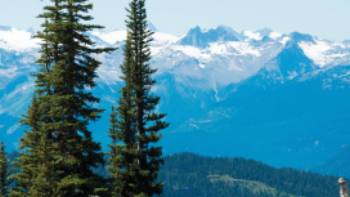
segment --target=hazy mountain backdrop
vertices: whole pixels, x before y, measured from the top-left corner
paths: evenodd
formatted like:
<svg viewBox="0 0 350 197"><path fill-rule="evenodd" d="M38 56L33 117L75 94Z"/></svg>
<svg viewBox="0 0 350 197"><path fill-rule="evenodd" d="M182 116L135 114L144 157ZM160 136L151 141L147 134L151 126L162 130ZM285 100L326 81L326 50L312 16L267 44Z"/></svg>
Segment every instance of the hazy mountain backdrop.
<svg viewBox="0 0 350 197"><path fill-rule="evenodd" d="M314 36L297 32L286 34L275 32L268 29L238 32L229 27L220 26L214 29L204 30L199 27L192 28L184 36L175 36L159 32L155 32L152 50L153 56L152 65L159 69L156 78L158 83L153 91L162 97L161 110L167 113L171 126L163 135L162 143L167 154L182 152L192 152L212 156L240 156L257 160L276 166L285 166L316 170L324 173L339 174L350 176L349 154L350 136L349 128L350 118L350 41L334 42L318 38ZM33 32L7 27L0 27L0 131L0 139L5 140L10 150L16 149L21 135L25 129L18 122L25 113L33 91L33 75L38 68L35 62L38 55L39 41L32 38ZM103 63L98 72L98 85L94 91L101 99L100 107L106 110L99 121L91 125L95 138L107 148L108 138L108 119L111 106L116 103L121 85L119 66L123 57L122 51L126 34L123 30L90 33L97 45L119 47L115 53L98 56Z"/></svg>

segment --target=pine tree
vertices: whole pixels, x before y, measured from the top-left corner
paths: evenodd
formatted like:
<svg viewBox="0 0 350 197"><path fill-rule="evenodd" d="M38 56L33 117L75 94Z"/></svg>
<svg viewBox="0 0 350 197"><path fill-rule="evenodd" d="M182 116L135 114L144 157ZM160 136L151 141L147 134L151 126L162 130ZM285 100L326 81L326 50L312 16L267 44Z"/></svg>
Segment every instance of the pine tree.
<svg viewBox="0 0 350 197"><path fill-rule="evenodd" d="M110 134L112 139L111 152L111 171L113 183L113 196L152 196L156 194L160 194L162 190L162 184L157 181L158 172L162 163L162 150L158 143L160 139L160 132L169 125L163 121L165 115L155 111L160 99L151 93L151 89L156 82L151 76L157 71L150 66L151 53L150 46L153 33L148 28L145 0L132 0L129 5L128 11L127 28L127 39L124 51L124 62L122 66L123 79L125 84L122 90L118 108L113 108L111 119L111 125Z"/></svg>
<svg viewBox="0 0 350 197"><path fill-rule="evenodd" d="M10 196L30 196L34 197L59 196L86 196L98 194L103 195L107 189L103 186L104 179L93 172L93 168L103 164L103 156L100 150L100 145L94 142L87 125L98 118L101 110L94 107L98 100L89 90L95 86L94 80L96 76L95 72L100 63L91 55L111 51L113 49L101 49L93 48L94 43L87 35L88 31L102 27L86 24L93 18L87 14L94 7L86 0L50 0L51 4L44 8L44 13L39 16L45 20L42 31L37 36L42 40L41 55L38 62L42 67L37 75L35 96L27 115L23 122L30 128L22 140L22 151L18 163L20 171L15 177L16 187Z"/></svg>
<svg viewBox="0 0 350 197"><path fill-rule="evenodd" d="M40 70L36 75L36 89L31 106L22 122L30 128L22 139L20 156L16 163L20 171L14 176L15 186L10 195L14 197L31 196L35 197L54 196L55 183L54 178L58 177L54 167L54 162L52 158L53 152L52 152L54 145L51 135L52 129L49 124L53 121L49 115L51 102L50 104L49 100L52 90L49 79L49 75L51 68L57 61L59 53L58 46L58 38L61 33L60 28L61 19L64 14L61 0L51 0L51 5L46 6L43 13L39 17L44 19L46 23L42 24L43 31L38 33L37 37L43 41L41 47L41 55L37 62L40 66Z"/></svg>
<svg viewBox="0 0 350 197"><path fill-rule="evenodd" d="M54 180L57 174L54 167L54 163L52 156L56 154L52 151L53 145L48 136L48 131L44 122L48 120L46 114L48 107L44 105L40 106L46 102L42 99L45 97L39 99L37 96L34 96L31 106L26 117L23 122L32 128L26 133L22 140L20 157L17 162L17 164L20 170L18 174L15 175L15 182L16 184L10 196L17 197L24 196L37 197L54 196L55 181ZM37 91L34 95L38 95Z"/></svg>
<svg viewBox="0 0 350 197"><path fill-rule="evenodd" d="M59 0L52 1L53 6L46 6L44 13L38 16L46 20L42 26L44 31L38 33L37 37L43 40L43 43L41 47L41 55L37 62L41 66L39 71L36 75L36 91L30 108L26 116L23 121L24 124L31 128L22 139L21 147L22 151L18 160L17 164L20 169L19 173L15 175L16 188L11 192L11 196L53 196L53 181L48 180L49 178L56 177L51 173L49 173L42 168L50 169L53 173L53 166L48 166L49 158L51 154L48 152L47 145L50 141L49 136L50 131L45 124L51 121L50 117L48 116L49 108L48 97L51 93L48 77L51 67L54 62L54 57L58 56L56 36L58 29L58 24L62 14L62 8ZM48 177L46 179L42 177Z"/></svg>
<svg viewBox="0 0 350 197"><path fill-rule="evenodd" d="M5 147L3 143L1 143L0 146L0 197L4 197L7 196L8 183L7 178L8 180L8 162L5 150Z"/></svg>
<svg viewBox="0 0 350 197"><path fill-rule="evenodd" d="M58 190L61 196L87 196L103 192L105 189L102 184L102 178L94 173L92 168L97 167L103 163L103 155L100 151L100 145L94 142L88 127L89 122L97 120L101 111L103 111L92 106L99 101L89 90L95 86L96 69L101 64L91 55L109 51L111 49L98 49L92 48L93 43L86 33L101 26L85 24L93 18L86 13L93 7L87 0L66 0L63 5L66 11L61 24L63 34L59 36L62 53L60 53L59 61L54 65L50 73L50 81L53 88L53 93L50 99L52 119L56 120L50 125L57 130L54 134L58 150L56 169L61 172L60 178L62 177L58 183Z"/></svg>

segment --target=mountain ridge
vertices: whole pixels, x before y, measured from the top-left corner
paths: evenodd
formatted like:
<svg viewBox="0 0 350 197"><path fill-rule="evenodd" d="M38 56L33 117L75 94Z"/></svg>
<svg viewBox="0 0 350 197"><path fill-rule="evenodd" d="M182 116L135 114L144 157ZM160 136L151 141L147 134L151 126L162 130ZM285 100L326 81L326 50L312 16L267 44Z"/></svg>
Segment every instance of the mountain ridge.
<svg viewBox="0 0 350 197"><path fill-rule="evenodd" d="M343 146L350 144L346 140L349 135L346 131L350 115L350 105L345 98L350 97L349 86L350 78L350 44L346 42L330 42L311 35L298 33L284 34L269 30L236 32L225 27L219 27L212 30L204 30L197 28L199 35L203 37L198 47L198 41L181 44L182 37L156 32L152 46L153 58L151 64L159 70L155 77L158 82L153 91L162 97L161 109L166 112L172 125L164 134L163 142L166 154L188 151L210 155L242 156L260 160L276 166L291 166L305 169L309 169L328 161L341 151ZM30 102L33 89L34 73L38 67L35 62L38 52L38 40L33 39L30 32L13 28L0 30L0 129L6 132L0 132L1 139L6 141L10 149L15 149L24 130L18 123ZM109 141L107 133L110 108L115 104L121 84L119 66L123 59L122 51L126 32L121 29L109 32L92 32L91 35L98 45L118 47L118 51L96 57L104 64L97 70L97 86L93 92L102 99L100 107L106 110L99 121L91 126L94 131L94 137L106 147ZM16 42L16 36L24 42ZM214 32L207 35L206 32ZM212 147L218 147L215 151Z"/></svg>

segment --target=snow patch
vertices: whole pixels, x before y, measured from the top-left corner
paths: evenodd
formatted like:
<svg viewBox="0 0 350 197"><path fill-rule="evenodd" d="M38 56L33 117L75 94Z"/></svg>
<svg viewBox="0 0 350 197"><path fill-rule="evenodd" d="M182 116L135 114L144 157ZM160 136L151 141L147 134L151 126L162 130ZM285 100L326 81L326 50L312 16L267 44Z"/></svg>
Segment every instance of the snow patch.
<svg viewBox="0 0 350 197"><path fill-rule="evenodd" d="M269 35L270 38L276 40L282 37L284 35L278 32L271 32Z"/></svg>
<svg viewBox="0 0 350 197"><path fill-rule="evenodd" d="M201 62L198 66L202 69L205 69L207 67L203 64Z"/></svg>
<svg viewBox="0 0 350 197"><path fill-rule="evenodd" d="M244 36L246 36L248 40L255 40L259 41L263 39L260 33L256 32L249 31L245 31L243 32Z"/></svg>
<svg viewBox="0 0 350 197"><path fill-rule="evenodd" d="M289 36L284 36L280 41L280 42L283 46L287 44L291 39Z"/></svg>
<svg viewBox="0 0 350 197"><path fill-rule="evenodd" d="M154 41L159 42L163 44L165 43L170 44L177 42L179 39L179 37L169 34L157 32L153 34Z"/></svg>
<svg viewBox="0 0 350 197"><path fill-rule="evenodd" d="M106 32L100 31L96 31L92 32L92 36L93 35L108 43L112 45L117 43L118 42L125 41L127 36L127 32L123 30L118 30L116 31Z"/></svg>
<svg viewBox="0 0 350 197"><path fill-rule="evenodd" d="M32 37L32 33L31 33L27 31L20 30L13 28L10 29L1 31L0 32L0 48L2 48L6 50L15 51L25 51L33 49L39 47L40 40L39 39L35 39Z"/></svg>
<svg viewBox="0 0 350 197"><path fill-rule="evenodd" d="M318 65L322 67L328 64L331 60L331 59L328 55L327 57L327 52L332 48L330 44L324 41L316 41L315 43L307 42L301 42L299 45L303 50L306 56L307 56L311 59Z"/></svg>
<svg viewBox="0 0 350 197"><path fill-rule="evenodd" d="M230 42L226 43L215 43L210 45L210 52L213 54L220 54L218 55L231 54L229 53L235 52L239 55L251 55L259 57L261 55L260 51L249 44L250 43L244 42Z"/></svg>
<svg viewBox="0 0 350 197"><path fill-rule="evenodd" d="M208 59L210 58L210 54L206 53L202 50L198 48L190 46L187 46L177 45L171 48L175 50L175 51L179 51L191 57L193 57L199 59Z"/></svg>

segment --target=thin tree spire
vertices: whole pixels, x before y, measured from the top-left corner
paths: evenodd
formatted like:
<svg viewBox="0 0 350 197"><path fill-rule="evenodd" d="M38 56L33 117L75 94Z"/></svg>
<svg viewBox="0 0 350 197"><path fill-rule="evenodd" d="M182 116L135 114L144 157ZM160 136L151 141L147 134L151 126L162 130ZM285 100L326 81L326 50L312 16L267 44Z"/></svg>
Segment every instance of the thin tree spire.
<svg viewBox="0 0 350 197"><path fill-rule="evenodd" d="M169 124L164 121L165 115L158 112L156 108L160 99L150 91L155 83L152 75L157 71L150 66L151 53L150 46L153 33L148 28L145 0L132 0L127 8L128 16L126 21L127 31L127 38L126 45L124 49L124 62L122 66L122 78L125 82L117 108L113 108L110 133L113 142L111 146L111 170L114 183L113 196L150 196L161 193L162 189L162 184L158 182L158 172L163 161L162 156L162 150L159 144L161 133Z"/></svg>

